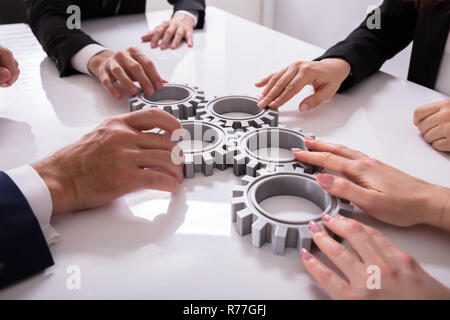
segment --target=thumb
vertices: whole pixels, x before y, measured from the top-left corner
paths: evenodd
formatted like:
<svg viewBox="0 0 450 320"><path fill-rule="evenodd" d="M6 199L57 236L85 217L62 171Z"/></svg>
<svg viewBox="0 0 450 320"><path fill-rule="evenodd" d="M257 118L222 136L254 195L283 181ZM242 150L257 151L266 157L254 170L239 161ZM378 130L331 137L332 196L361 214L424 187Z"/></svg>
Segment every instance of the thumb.
<svg viewBox="0 0 450 320"><path fill-rule="evenodd" d="M6 82L11 79L11 74L8 69L1 67L0 68L0 82Z"/></svg>
<svg viewBox="0 0 450 320"><path fill-rule="evenodd" d="M330 88L328 85L315 91L315 93L304 99L300 104L300 111L303 112L314 108L318 106L322 103L331 98L334 94L334 92Z"/></svg>
<svg viewBox="0 0 450 320"><path fill-rule="evenodd" d="M376 191L366 189L360 186L355 184L344 178L331 175L327 174L317 174L316 180L323 189L332 195L341 198L348 200L364 210L370 210L370 208L374 207L374 195L376 195Z"/></svg>

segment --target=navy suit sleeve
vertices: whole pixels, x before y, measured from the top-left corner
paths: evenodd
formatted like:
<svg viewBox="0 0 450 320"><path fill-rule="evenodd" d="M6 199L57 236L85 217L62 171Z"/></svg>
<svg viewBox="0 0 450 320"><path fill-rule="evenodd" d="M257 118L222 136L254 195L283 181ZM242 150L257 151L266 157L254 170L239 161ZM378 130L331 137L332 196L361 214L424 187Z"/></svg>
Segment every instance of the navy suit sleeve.
<svg viewBox="0 0 450 320"><path fill-rule="evenodd" d="M34 274L54 264L50 251L38 221L21 191L9 177L4 172L0 171L0 288Z"/></svg>

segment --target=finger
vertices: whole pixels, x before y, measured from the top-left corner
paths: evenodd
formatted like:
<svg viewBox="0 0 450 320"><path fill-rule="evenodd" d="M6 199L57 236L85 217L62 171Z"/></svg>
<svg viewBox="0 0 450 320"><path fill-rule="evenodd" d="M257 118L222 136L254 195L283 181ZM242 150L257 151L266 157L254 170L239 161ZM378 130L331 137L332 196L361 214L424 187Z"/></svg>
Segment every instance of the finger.
<svg viewBox="0 0 450 320"><path fill-rule="evenodd" d="M420 122L417 126L422 135L425 135L428 131L442 123L442 116L439 111L429 116Z"/></svg>
<svg viewBox="0 0 450 320"><path fill-rule="evenodd" d="M157 90L161 90L163 87L163 82L164 82L157 70L155 65L144 53L139 50L136 49L131 51L131 54L133 58L137 60L144 69L145 72L147 76L151 81L153 85L153 87L157 89Z"/></svg>
<svg viewBox="0 0 450 320"><path fill-rule="evenodd" d="M429 142L427 143L432 143L437 140L444 138L446 138L445 131L445 125L439 125L431 129L423 136L425 141Z"/></svg>
<svg viewBox="0 0 450 320"><path fill-rule="evenodd" d="M129 94L134 95L138 94L140 92L139 91L134 84L125 71L122 66L115 62L111 62L110 69L111 74L115 77L114 78L118 80L122 86Z"/></svg>
<svg viewBox="0 0 450 320"><path fill-rule="evenodd" d="M143 188L162 191L173 192L177 189L179 185L179 181L170 175L166 173L160 172L156 170L146 169L140 169L138 177L139 181L139 185Z"/></svg>
<svg viewBox="0 0 450 320"><path fill-rule="evenodd" d="M256 83L255 84L256 87L262 87L266 85L274 74L271 74L268 76Z"/></svg>
<svg viewBox="0 0 450 320"><path fill-rule="evenodd" d="M122 116L126 123L136 130L141 131L150 130L154 128L159 128L173 135L176 134L176 138L182 135L183 129L178 119L173 116L167 112L156 108L151 108L133 112Z"/></svg>
<svg viewBox="0 0 450 320"><path fill-rule="evenodd" d="M319 89L313 94L303 100L300 104L299 109L303 112L314 108L318 106L322 103L330 99L334 94L336 92L333 87L329 86L330 85L325 85L324 87Z"/></svg>
<svg viewBox="0 0 450 320"><path fill-rule="evenodd" d="M169 174L173 177L178 181L182 181L183 177L183 165L178 164L174 164L172 160L172 153L166 150L150 149L140 150L134 160L137 166L143 168L157 168Z"/></svg>
<svg viewBox="0 0 450 320"><path fill-rule="evenodd" d="M260 103L264 101L263 100L268 93L269 93L272 88L276 83L282 76L286 71L287 73L288 68L286 68L274 74L269 80L262 93L260 97Z"/></svg>
<svg viewBox="0 0 450 320"><path fill-rule="evenodd" d="M450 152L450 138L443 138L445 139L440 139L433 142L432 145L433 148L439 151L446 152Z"/></svg>
<svg viewBox="0 0 450 320"><path fill-rule="evenodd" d="M176 32L172 42L171 45L171 49L176 49L180 46L181 42L185 35L185 33L183 29L182 28L178 28L177 32Z"/></svg>
<svg viewBox="0 0 450 320"><path fill-rule="evenodd" d="M121 99L123 97L122 96L118 88L114 85L114 81L111 78L107 73L108 72L105 72L101 74L99 78L104 89L113 97L117 99Z"/></svg>
<svg viewBox="0 0 450 320"><path fill-rule="evenodd" d="M271 107L271 103L284 91L286 87L292 80L296 75L297 74L297 70L293 68L289 68L279 79L265 96L258 106L262 108L267 106Z"/></svg>
<svg viewBox="0 0 450 320"><path fill-rule="evenodd" d="M439 111L440 109L440 105L435 103L427 105L417 108L414 112L414 123L416 126L422 121L426 118Z"/></svg>
<svg viewBox="0 0 450 320"><path fill-rule="evenodd" d="M158 149L162 150L171 151L177 146L177 143L171 140L171 139L168 135L164 134L145 132L147 133L142 133L138 135L135 142L137 146L143 149Z"/></svg>
<svg viewBox="0 0 450 320"><path fill-rule="evenodd" d="M275 109L280 107L290 100L293 97L300 91L308 84L308 81L300 75L298 73L295 78L287 85L282 93L271 103L269 105L270 108Z"/></svg>
<svg viewBox="0 0 450 320"><path fill-rule="evenodd" d="M155 29L153 35L151 39L151 48L156 48L165 31L169 26L169 22L166 21Z"/></svg>
<svg viewBox="0 0 450 320"><path fill-rule="evenodd" d="M312 237L314 242L317 246L333 263L345 276L349 280L353 279L361 274L362 268L362 264L360 260L354 255L343 245L335 240L326 232L314 221L310 221L309 227L312 233Z"/></svg>
<svg viewBox="0 0 450 320"><path fill-rule="evenodd" d="M160 48L163 50L167 49L169 46L169 44L173 37L177 29L177 27L175 24L171 24L166 30L161 41Z"/></svg>
<svg viewBox="0 0 450 320"><path fill-rule="evenodd" d="M348 289L349 283L343 279L317 259L310 253L305 249L301 249L301 255L302 261L304 265L307 270L312 276L327 292L330 296L334 298L341 297L343 292Z"/></svg>
<svg viewBox="0 0 450 320"><path fill-rule="evenodd" d="M14 57L11 51L7 50L1 50L0 53L0 65L8 70L10 74L10 77L17 75L18 69L18 63L17 61Z"/></svg>
<svg viewBox="0 0 450 320"><path fill-rule="evenodd" d="M322 188L330 194L340 198L346 199L352 202L365 211L370 212L370 207L371 208L381 200L381 196L378 191L367 189L360 186L344 178L328 174L319 174L316 176L316 180Z"/></svg>
<svg viewBox="0 0 450 320"><path fill-rule="evenodd" d="M351 160L342 157L334 154L330 152L313 152L307 151L300 149L291 149L296 159L302 162L322 167L337 173L345 174L347 168L352 164Z"/></svg>
<svg viewBox="0 0 450 320"><path fill-rule="evenodd" d="M192 29L188 29L186 32L186 39L188 47L193 47L193 31Z"/></svg>
<svg viewBox="0 0 450 320"><path fill-rule="evenodd" d="M10 71L6 68L0 67L0 83L4 83L8 82L11 78L12 77Z"/></svg>
<svg viewBox="0 0 450 320"><path fill-rule="evenodd" d="M122 63L123 66L126 66L126 71L127 69L128 73L132 75L133 79L139 83L142 89L147 96L151 96L154 94L154 90L153 86L144 69L139 62L131 57L124 57Z"/></svg>
<svg viewBox="0 0 450 320"><path fill-rule="evenodd" d="M365 264L378 264L384 261L384 255L382 251L370 234L367 231L362 224L352 219L347 219L341 216L332 216L328 214L322 214L322 220L326 228L347 241L355 252L362 260Z"/></svg>
<svg viewBox="0 0 450 320"><path fill-rule="evenodd" d="M368 158L368 156L361 152L356 150L353 150L345 146L322 141L316 140L306 137L305 142L309 150L321 152L329 152L338 156L349 159L353 160L357 160L365 158Z"/></svg>
<svg viewBox="0 0 450 320"><path fill-rule="evenodd" d="M141 39L143 42L147 42L151 41L152 37L153 36L155 31L153 30L151 31L150 31L146 34L141 37Z"/></svg>

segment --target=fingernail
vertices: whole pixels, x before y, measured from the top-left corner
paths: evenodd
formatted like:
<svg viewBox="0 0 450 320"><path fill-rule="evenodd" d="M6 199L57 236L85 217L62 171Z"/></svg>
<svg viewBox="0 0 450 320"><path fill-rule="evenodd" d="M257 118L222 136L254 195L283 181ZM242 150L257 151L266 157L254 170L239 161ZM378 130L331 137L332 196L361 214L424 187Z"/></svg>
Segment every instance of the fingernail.
<svg viewBox="0 0 450 320"><path fill-rule="evenodd" d="M310 221L309 225L309 229L314 233L320 232L321 231L321 227L316 223L318 222L316 222L312 220L313 221Z"/></svg>
<svg viewBox="0 0 450 320"><path fill-rule="evenodd" d="M303 103L300 107L300 111L302 112L306 111L310 109L310 106L309 105L305 103L304 105Z"/></svg>
<svg viewBox="0 0 450 320"><path fill-rule="evenodd" d="M269 107L273 107L275 105L275 101L272 101L269 105Z"/></svg>
<svg viewBox="0 0 450 320"><path fill-rule="evenodd" d="M266 101L267 100L263 99L258 103L258 107L262 107L266 102Z"/></svg>
<svg viewBox="0 0 450 320"><path fill-rule="evenodd" d="M159 90L163 89L163 84L162 83L158 83L156 87L157 87L158 91Z"/></svg>
<svg viewBox="0 0 450 320"><path fill-rule="evenodd" d="M305 139L311 141L315 140L311 137L309 136L308 136L306 136Z"/></svg>
<svg viewBox="0 0 450 320"><path fill-rule="evenodd" d="M293 153L297 152L298 153L304 151L301 149L297 148L293 148L292 147L291 152L295 152Z"/></svg>
<svg viewBox="0 0 450 320"><path fill-rule="evenodd" d="M312 255L304 248L302 248L301 251L301 255L303 259L307 261L311 259L312 257Z"/></svg>
<svg viewBox="0 0 450 320"><path fill-rule="evenodd" d="M132 95L136 95L140 92L139 91L136 87L132 87L130 90L130 94Z"/></svg>
<svg viewBox="0 0 450 320"><path fill-rule="evenodd" d="M336 214L335 217L342 220L345 220L345 217L339 214Z"/></svg>
<svg viewBox="0 0 450 320"><path fill-rule="evenodd" d="M323 213L321 216L321 218L325 221L330 221L332 217L332 216L326 213Z"/></svg>
<svg viewBox="0 0 450 320"><path fill-rule="evenodd" d="M326 175L319 174L316 178L317 182L322 186L325 188L330 188L332 185L334 181L334 178L330 176Z"/></svg>

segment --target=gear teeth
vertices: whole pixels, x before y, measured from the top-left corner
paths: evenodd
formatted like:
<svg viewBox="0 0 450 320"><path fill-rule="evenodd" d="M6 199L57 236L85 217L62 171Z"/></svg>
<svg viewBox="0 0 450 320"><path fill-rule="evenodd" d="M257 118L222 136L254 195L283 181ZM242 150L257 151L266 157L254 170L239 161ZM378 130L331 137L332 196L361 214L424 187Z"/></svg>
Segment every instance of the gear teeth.
<svg viewBox="0 0 450 320"><path fill-rule="evenodd" d="M243 186L244 186L252 182L255 179L251 176L244 176L241 178L241 182Z"/></svg>
<svg viewBox="0 0 450 320"><path fill-rule="evenodd" d="M156 108L166 111L179 119L186 119L196 114L196 110L200 104L206 104L204 92L194 88L185 85L175 84L164 84L164 88L161 91L155 92L154 96L157 95L154 101L150 101L148 97L147 98L142 90L135 96L130 96L128 102L130 112L136 111L141 109ZM173 97L178 95L184 97L179 100L172 103L161 103L157 100L168 100L173 99Z"/></svg>
<svg viewBox="0 0 450 320"><path fill-rule="evenodd" d="M239 155L234 156L233 163L233 169L234 173L236 176L240 176L246 173L246 159L245 155L241 154L237 154Z"/></svg>
<svg viewBox="0 0 450 320"><path fill-rule="evenodd" d="M268 222L264 219L260 218L252 224L251 230L252 242L253 245L258 248L262 246L267 242L269 242L269 232L270 226Z"/></svg>
<svg viewBox="0 0 450 320"><path fill-rule="evenodd" d="M272 248L274 253L278 255L283 255L285 252L286 244L288 233L288 228L284 226L277 226L274 231L274 233L272 237Z"/></svg>
<svg viewBox="0 0 450 320"><path fill-rule="evenodd" d="M187 154L185 154L184 157L184 176L187 178L193 178L194 176L194 159L193 155Z"/></svg>
<svg viewBox="0 0 450 320"><path fill-rule="evenodd" d="M301 249L303 248L307 250L310 250L312 243L312 234L308 227L301 227L299 231L299 234L297 242L298 242L297 247L297 252L300 256Z"/></svg>
<svg viewBox="0 0 450 320"><path fill-rule="evenodd" d="M202 158L202 172L203 172L205 176L210 176L213 174L214 164L214 160L210 153L203 153Z"/></svg>
<svg viewBox="0 0 450 320"><path fill-rule="evenodd" d="M236 213L241 210L243 210L246 206L245 202L244 197L240 197L236 198L232 198L231 202L232 206L232 219L234 223L236 220Z"/></svg>
<svg viewBox="0 0 450 320"><path fill-rule="evenodd" d="M246 208L246 209L241 210L236 213L236 220L235 225L237 233L241 236L251 233L252 229L253 217L253 213L252 215L251 211Z"/></svg>
<svg viewBox="0 0 450 320"><path fill-rule="evenodd" d="M258 161L254 160L251 160L246 166L246 174L248 175L255 176L257 171L259 167L259 165Z"/></svg>

